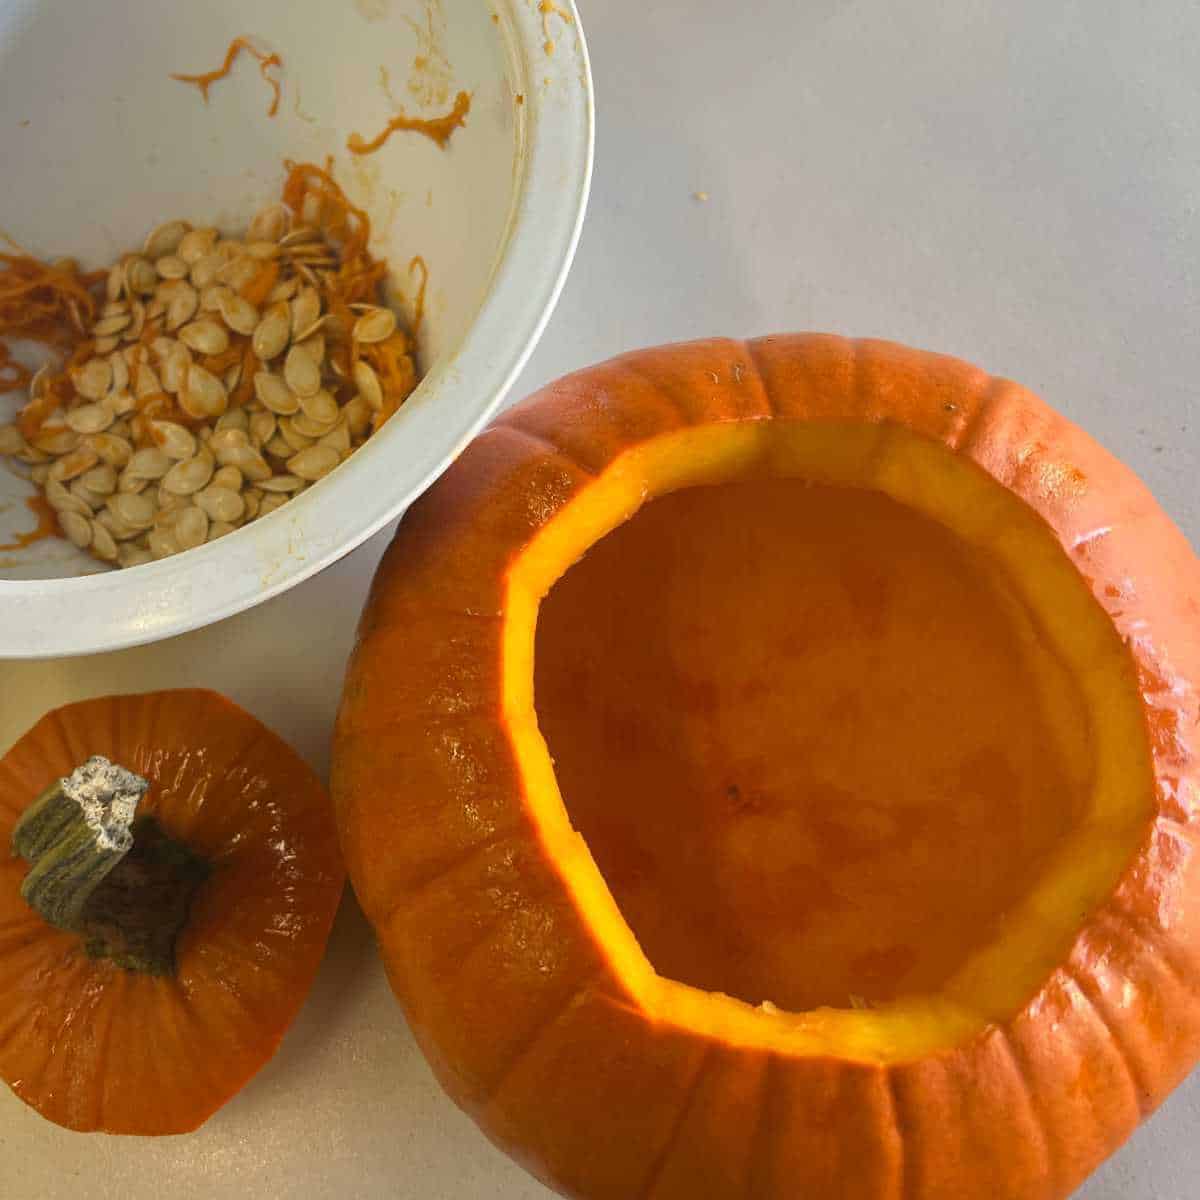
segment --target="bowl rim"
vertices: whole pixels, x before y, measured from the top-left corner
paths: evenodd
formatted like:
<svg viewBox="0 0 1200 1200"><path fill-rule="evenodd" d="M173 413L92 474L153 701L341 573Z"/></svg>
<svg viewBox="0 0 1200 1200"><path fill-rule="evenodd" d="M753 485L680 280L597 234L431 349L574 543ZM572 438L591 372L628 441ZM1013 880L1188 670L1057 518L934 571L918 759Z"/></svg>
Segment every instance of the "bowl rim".
<svg viewBox="0 0 1200 1200"><path fill-rule="evenodd" d="M0 660L64 657L122 649L181 634L232 616L279 594L326 568L373 536L426 490L499 408L539 341L562 291L581 235L594 164L595 102L587 44L575 0L565 0L575 36L560 40L548 65L541 24L517 2L508 7L509 53L525 86L518 140L518 169L506 233L485 292L461 344L426 375L403 411L411 405L427 439L398 469L384 437L370 439L336 475L269 516L220 540L168 559L133 568L76 576L0 581ZM534 70L544 77L549 64L559 84L577 92L566 100L551 87L533 86Z"/></svg>

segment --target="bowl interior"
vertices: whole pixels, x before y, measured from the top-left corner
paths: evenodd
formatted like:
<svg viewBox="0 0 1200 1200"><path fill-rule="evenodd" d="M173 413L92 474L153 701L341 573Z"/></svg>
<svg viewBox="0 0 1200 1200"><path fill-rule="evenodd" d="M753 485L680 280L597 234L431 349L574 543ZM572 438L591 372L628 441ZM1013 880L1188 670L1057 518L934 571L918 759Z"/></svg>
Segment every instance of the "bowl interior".
<svg viewBox="0 0 1200 1200"><path fill-rule="evenodd" d="M139 247L150 227L173 217L240 231L259 206L278 198L287 159L323 162L332 154L336 178L373 219L373 249L390 260L392 300L412 316L421 274L409 264L419 254L429 269L420 340L421 364L432 380L442 374L467 335L503 252L519 195L524 138L523 65L509 10L477 0L343 0L257 0L252 7L230 0L198 4L149 0L80 4L75 0L0 0L0 159L7 164L0 230L27 251L43 257L74 256L88 267L109 265L121 252ZM397 133L377 153L357 158L346 150L352 131L371 139L400 108L412 115L437 116L449 110L460 88L472 94L469 118L444 150L419 133ZM49 538L19 550L0 550L0 581L43 580L107 570L60 538ZM205 101L196 87L170 79L172 72L197 73L219 67L231 40L241 34L282 57L282 97L276 117L267 115L272 93L253 58L243 53ZM419 409L438 401L425 387L361 454L421 457ZM34 488L10 469L0 469L0 545L33 527L34 517L24 502ZM353 487L357 454L312 493L309 508ZM266 537L303 506L295 504L223 540ZM0 397L0 421L11 418L19 397ZM460 405L444 419L467 427L473 417ZM493 398L481 394L475 403L481 411Z"/></svg>

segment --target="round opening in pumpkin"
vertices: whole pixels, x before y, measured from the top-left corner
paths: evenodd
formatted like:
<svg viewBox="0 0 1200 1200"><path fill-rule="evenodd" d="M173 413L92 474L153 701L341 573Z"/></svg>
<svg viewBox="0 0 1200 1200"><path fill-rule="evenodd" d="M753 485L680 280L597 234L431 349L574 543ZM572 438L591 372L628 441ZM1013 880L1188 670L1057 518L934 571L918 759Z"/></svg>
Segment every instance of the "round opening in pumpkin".
<svg viewBox="0 0 1200 1200"><path fill-rule="evenodd" d="M1077 690L994 565L944 527L876 492L767 480L687 489L655 501L602 540L559 582L541 608L535 662L536 706L567 807L646 954L659 972L688 984L794 1010L879 1002L940 987L1030 886L1065 832L1082 817L1090 768L1085 713Z"/></svg>
<svg viewBox="0 0 1200 1200"><path fill-rule="evenodd" d="M579 530L601 528L552 584L537 610L533 666L536 715L570 825L581 835L621 915L657 977L790 1013L911 1006L931 997L987 1020L1020 1004L1055 962L1144 833L1152 779L1129 656L1046 524L978 470L897 432L893 478L862 478L856 466L820 483L788 470L788 454L683 479L627 517L600 518L603 499L574 514ZM919 457L941 455L951 476L932 489ZM924 479L916 504L905 494L904 478ZM1114 750L1108 739L1119 726L1126 744ZM1081 879L1071 861L1090 864Z"/></svg>

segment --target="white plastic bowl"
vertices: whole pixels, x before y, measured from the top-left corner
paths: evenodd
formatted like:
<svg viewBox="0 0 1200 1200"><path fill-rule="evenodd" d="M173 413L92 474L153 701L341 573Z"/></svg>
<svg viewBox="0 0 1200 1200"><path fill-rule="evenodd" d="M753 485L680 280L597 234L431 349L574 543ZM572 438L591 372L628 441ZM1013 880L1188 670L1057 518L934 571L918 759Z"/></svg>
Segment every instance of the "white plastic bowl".
<svg viewBox="0 0 1200 1200"><path fill-rule="evenodd" d="M394 418L331 475L275 513L200 549L138 568L109 571L58 538L0 554L0 657L38 657L108 650L169 636L223 618L289 588L345 554L394 517L439 474L499 405L546 325L574 253L590 184L593 138L592 90L583 34L571 0L547 13L533 0L107 0L0 0L0 159L5 165L0 230L38 256L71 255L96 266L139 244L153 224L175 217L237 229L264 203L278 198L285 158L318 161L333 153L338 180L374 220L373 248L393 263L396 300L411 310L416 291L406 266L415 254L428 262L429 282L420 346L423 382ZM418 134L396 134L377 154L356 159L344 149L349 132L373 136L398 109L426 117L448 110L460 88L472 94L469 119L444 150ZM218 66L232 37L245 34L283 55L283 99L277 119L266 116L270 93L252 59L243 55L204 105L196 88L170 80L170 72L199 72ZM30 484L0 469L0 545L31 526ZM0 421L15 403L0 397Z"/></svg>

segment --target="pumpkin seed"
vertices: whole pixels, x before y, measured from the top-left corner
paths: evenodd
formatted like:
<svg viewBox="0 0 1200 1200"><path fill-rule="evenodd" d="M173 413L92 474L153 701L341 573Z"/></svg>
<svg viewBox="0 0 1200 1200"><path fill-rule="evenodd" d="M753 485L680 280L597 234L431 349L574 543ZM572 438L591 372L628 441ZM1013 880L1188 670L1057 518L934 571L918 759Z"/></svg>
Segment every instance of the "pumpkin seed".
<svg viewBox="0 0 1200 1200"><path fill-rule="evenodd" d="M138 494L147 488L148 481L142 477L130 474L126 468L118 477L118 492L124 494Z"/></svg>
<svg viewBox="0 0 1200 1200"><path fill-rule="evenodd" d="M220 467L214 474L210 486L225 488L237 493L242 489L244 481L241 472L235 467L226 465Z"/></svg>
<svg viewBox="0 0 1200 1200"><path fill-rule="evenodd" d="M157 372L148 364L142 363L136 368L134 388L136 396L140 398L162 392L163 388Z"/></svg>
<svg viewBox="0 0 1200 1200"><path fill-rule="evenodd" d="M182 258L174 254L169 254L155 260L154 265L161 279L170 280L185 280L189 274L191 268Z"/></svg>
<svg viewBox="0 0 1200 1200"><path fill-rule="evenodd" d="M199 291L199 307L202 312L219 312L221 298L232 290L223 284L213 284Z"/></svg>
<svg viewBox="0 0 1200 1200"><path fill-rule="evenodd" d="M283 302L278 302L269 307L253 331L252 340L252 348L257 358L265 363L279 354L287 347L291 326L291 318L288 305Z"/></svg>
<svg viewBox="0 0 1200 1200"><path fill-rule="evenodd" d="M123 542L118 548L118 563L123 569L142 565L155 560L153 555L147 548Z"/></svg>
<svg viewBox="0 0 1200 1200"><path fill-rule="evenodd" d="M289 499L288 495L279 493L269 494L264 496L260 504L257 516L261 518L268 515L284 505Z"/></svg>
<svg viewBox="0 0 1200 1200"><path fill-rule="evenodd" d="M129 365L122 354L114 352L108 358L111 374L110 392L120 392L129 386L130 379Z"/></svg>
<svg viewBox="0 0 1200 1200"><path fill-rule="evenodd" d="M301 398L314 395L321 389L321 375L319 367L310 354L301 347L294 344L288 352L284 366L284 380L291 391Z"/></svg>
<svg viewBox="0 0 1200 1200"><path fill-rule="evenodd" d="M148 547L153 559L160 560L180 552L180 546L172 531L162 528L155 528L150 531L148 539Z"/></svg>
<svg viewBox="0 0 1200 1200"><path fill-rule="evenodd" d="M94 511L102 507L106 498L96 493L84 485L81 479L77 478L71 482L68 488L70 494L83 501Z"/></svg>
<svg viewBox="0 0 1200 1200"><path fill-rule="evenodd" d="M33 447L47 454L58 456L68 454L78 446L80 435L65 425L52 427L48 422L30 441Z"/></svg>
<svg viewBox="0 0 1200 1200"><path fill-rule="evenodd" d="M241 430L229 429L218 432L209 442L218 463L223 466L234 466L248 479L255 481L271 477L271 469L262 456L252 445L247 434Z"/></svg>
<svg viewBox="0 0 1200 1200"><path fill-rule="evenodd" d="M90 506L81 499L71 493L63 483L53 478L48 478L44 486L44 492L47 502L58 512L72 512L90 520L92 513Z"/></svg>
<svg viewBox="0 0 1200 1200"><path fill-rule="evenodd" d="M244 501L238 491L211 484L195 495L194 500L195 504L204 510L211 520L226 522L231 524L242 519L245 509Z"/></svg>
<svg viewBox="0 0 1200 1200"><path fill-rule="evenodd" d="M385 340L396 331L396 318L394 313L387 308L376 307L362 314L355 322L352 333L354 340L366 343L373 343Z"/></svg>
<svg viewBox="0 0 1200 1200"><path fill-rule="evenodd" d="M169 458L177 460L187 460L196 454L196 441L192 433L179 423L163 420L155 420L150 423L152 435L162 452Z"/></svg>
<svg viewBox="0 0 1200 1200"><path fill-rule="evenodd" d="M184 220L172 220L159 225L148 234L143 247L143 253L150 260L175 253L190 230L190 225Z"/></svg>
<svg viewBox="0 0 1200 1200"><path fill-rule="evenodd" d="M341 460L338 452L331 447L319 444L300 451L287 462L288 471L306 481L313 481L321 478L335 468Z"/></svg>
<svg viewBox="0 0 1200 1200"><path fill-rule="evenodd" d="M242 493L242 497L245 507L244 521L248 522L253 520L258 514L260 504L264 494L258 487L247 487Z"/></svg>
<svg viewBox="0 0 1200 1200"><path fill-rule="evenodd" d="M259 263L254 259L248 256L243 256L226 263L217 274L217 282L225 284L238 293L246 287L257 277L259 270Z"/></svg>
<svg viewBox="0 0 1200 1200"><path fill-rule="evenodd" d="M206 369L198 364L193 363L188 367L184 379L184 385L179 393L179 403L189 415L197 418L217 417L226 410L228 398L222 381Z"/></svg>
<svg viewBox="0 0 1200 1200"><path fill-rule="evenodd" d="M320 369L325 360L326 340L324 335L319 329L304 338L295 341L295 345L309 355Z"/></svg>
<svg viewBox="0 0 1200 1200"><path fill-rule="evenodd" d="M326 313L318 318L304 329L293 334L293 340L298 343L309 343L311 338L315 342L315 336L324 329L332 326L335 320L332 314ZM316 353L310 345L310 352L319 361L324 355L324 337L320 343L320 354Z"/></svg>
<svg viewBox="0 0 1200 1200"><path fill-rule="evenodd" d="M315 438L301 433L295 428L295 418L284 418L279 423L279 434L289 449L281 457L287 458L298 451L304 449L313 444Z"/></svg>
<svg viewBox="0 0 1200 1200"><path fill-rule="evenodd" d="M80 406L67 413L66 422L71 429L80 434L92 434L102 432L110 426L115 418L115 414L107 407L97 402Z"/></svg>
<svg viewBox="0 0 1200 1200"><path fill-rule="evenodd" d="M354 365L352 370L353 380L358 392L364 399L373 411L379 411L383 405L383 394L381 384L375 371L371 365L360 358Z"/></svg>
<svg viewBox="0 0 1200 1200"><path fill-rule="evenodd" d="M173 530L174 536L181 550L196 548L204 543L208 534L209 518L202 508L192 505L182 511L174 524Z"/></svg>
<svg viewBox="0 0 1200 1200"><path fill-rule="evenodd" d="M344 419L339 419L331 431L319 439L318 444L332 449L339 455L339 460L350 452L351 446L351 437L348 422Z"/></svg>
<svg viewBox="0 0 1200 1200"><path fill-rule="evenodd" d="M265 412L257 412L249 418L248 431L252 444L259 448L274 436L276 429L276 418L274 414L269 411Z"/></svg>
<svg viewBox="0 0 1200 1200"><path fill-rule="evenodd" d="M98 521L92 520L91 525L91 544L90 548L93 554L105 561L111 562L116 560L118 552L116 542L108 529Z"/></svg>
<svg viewBox="0 0 1200 1200"><path fill-rule="evenodd" d="M92 492L99 495L110 496L115 492L117 484L117 475L113 467L106 462L89 469L80 476L81 482Z"/></svg>
<svg viewBox="0 0 1200 1200"><path fill-rule="evenodd" d="M246 479L257 483L271 477L272 470L260 452L249 446L243 451L237 453L229 463L224 464L236 466Z"/></svg>
<svg viewBox="0 0 1200 1200"><path fill-rule="evenodd" d="M230 427L217 430L209 440L209 446L219 462L224 463L223 454L249 446L249 436L245 429Z"/></svg>
<svg viewBox="0 0 1200 1200"><path fill-rule="evenodd" d="M216 282L219 271L225 264L225 257L216 253L210 252L191 264L189 278L192 285L197 289L202 290Z"/></svg>
<svg viewBox="0 0 1200 1200"><path fill-rule="evenodd" d="M171 527L179 512L191 503L190 497L181 495L164 490L160 484L155 491L154 498L158 511L155 518L155 523L164 527Z"/></svg>
<svg viewBox="0 0 1200 1200"><path fill-rule="evenodd" d="M123 339L127 341L136 341L142 336L146 318L146 306L139 301L134 300L131 304L131 321L122 334Z"/></svg>
<svg viewBox="0 0 1200 1200"><path fill-rule="evenodd" d="M293 430L302 436L313 439L319 439L331 431L337 420L336 414L331 421L315 421L302 412L291 419Z"/></svg>
<svg viewBox="0 0 1200 1200"><path fill-rule="evenodd" d="M276 283L267 297L267 303L272 304L277 302L290 300L297 292L302 282L297 276L293 275Z"/></svg>
<svg viewBox="0 0 1200 1200"><path fill-rule="evenodd" d="M98 320L92 327L92 336L99 340L107 339L119 333L131 324L132 317L129 312L122 312Z"/></svg>
<svg viewBox="0 0 1200 1200"><path fill-rule="evenodd" d="M162 369L162 388L172 395L177 395L184 387L188 371L192 365L192 358L190 352L181 342L176 348L164 361Z"/></svg>
<svg viewBox="0 0 1200 1200"><path fill-rule="evenodd" d="M164 450L153 447L147 447L136 451L130 458L126 471L130 475L146 480L157 480L166 474L172 465L172 459ZM173 427L177 429L183 429L179 426Z"/></svg>
<svg viewBox="0 0 1200 1200"><path fill-rule="evenodd" d="M127 292L133 295L152 295L158 283L158 275L152 263L142 256L134 255L126 261L124 269L124 279Z"/></svg>
<svg viewBox="0 0 1200 1200"><path fill-rule="evenodd" d="M179 340L197 353L208 355L219 355L229 348L229 336L225 328L212 319L199 319L185 325L179 332Z"/></svg>
<svg viewBox="0 0 1200 1200"><path fill-rule="evenodd" d="M291 302L291 329L294 337L314 324L321 315L320 299L316 290L309 285L299 289Z"/></svg>
<svg viewBox="0 0 1200 1200"><path fill-rule="evenodd" d="M190 284L184 284L170 298L165 315L166 329L174 331L193 319L200 304L200 295Z"/></svg>
<svg viewBox="0 0 1200 1200"><path fill-rule="evenodd" d="M92 543L92 523L88 518L75 511L64 509L56 513L58 523L63 532L74 545L81 549L87 549Z"/></svg>
<svg viewBox="0 0 1200 1200"><path fill-rule="evenodd" d="M210 521L206 541L210 543L234 531L236 527L234 524L218 520Z"/></svg>
<svg viewBox="0 0 1200 1200"><path fill-rule="evenodd" d="M265 408L274 414L286 416L296 413L300 408L299 399L292 392L281 378L266 371L260 371L254 375L254 385L256 396Z"/></svg>
<svg viewBox="0 0 1200 1200"><path fill-rule="evenodd" d="M181 240L175 251L190 267L212 252L218 238L218 230L211 228L203 228L189 231Z"/></svg>
<svg viewBox="0 0 1200 1200"><path fill-rule="evenodd" d="M130 461L132 454L131 443L125 438L108 433L97 433L87 438L87 445L106 463L115 468L122 468Z"/></svg>
<svg viewBox="0 0 1200 1200"><path fill-rule="evenodd" d="M82 367L72 372L72 382L79 395L90 400L100 400L107 394L112 382L112 367L106 359L93 358Z"/></svg>
<svg viewBox="0 0 1200 1200"><path fill-rule="evenodd" d="M154 523L156 512L155 504L146 495L125 493L110 497L108 504L109 511L121 522L135 531L150 528Z"/></svg>
<svg viewBox="0 0 1200 1200"><path fill-rule="evenodd" d="M361 437L369 428L372 410L366 398L360 392L352 398L341 408L351 435L355 438Z"/></svg>
<svg viewBox="0 0 1200 1200"><path fill-rule="evenodd" d="M190 496L208 484L215 468L213 453L206 447L202 446L195 456L176 463L162 479L161 487L167 491L179 495Z"/></svg>
<svg viewBox="0 0 1200 1200"><path fill-rule="evenodd" d="M92 468L100 461L97 453L89 445L81 444L60 458L50 466L47 477L63 482L73 480Z"/></svg>
<svg viewBox="0 0 1200 1200"><path fill-rule="evenodd" d="M314 426L330 426L337 421L340 411L336 400L328 390L322 388L312 395L300 397L299 402L303 414Z"/></svg>
<svg viewBox="0 0 1200 1200"><path fill-rule="evenodd" d="M111 267L107 275L105 293L109 302L116 302L125 292L123 265L119 263Z"/></svg>
<svg viewBox="0 0 1200 1200"><path fill-rule="evenodd" d="M220 296L219 311L226 324L234 331L248 336L252 335L261 318L256 307L232 291Z"/></svg>
<svg viewBox="0 0 1200 1200"><path fill-rule="evenodd" d="M116 542L129 541L138 536L141 531L123 522L112 513L111 509L105 508L96 514L95 520L108 531Z"/></svg>
<svg viewBox="0 0 1200 1200"><path fill-rule="evenodd" d="M297 491L303 486L304 480L297 475L286 473L284 474L276 475L262 481L259 486L265 493L284 493Z"/></svg>
<svg viewBox="0 0 1200 1200"><path fill-rule="evenodd" d="M215 421L214 432L218 432L229 429L235 429L245 432L248 428L248 415L244 408L229 408Z"/></svg>
<svg viewBox="0 0 1200 1200"><path fill-rule="evenodd" d="M263 208L252 218L247 230L247 241L266 241L276 243L287 233L291 223L291 211L283 203L273 203Z"/></svg>

